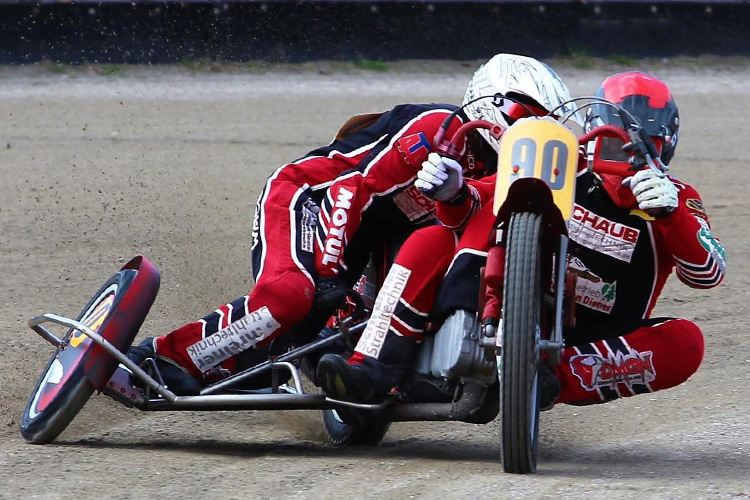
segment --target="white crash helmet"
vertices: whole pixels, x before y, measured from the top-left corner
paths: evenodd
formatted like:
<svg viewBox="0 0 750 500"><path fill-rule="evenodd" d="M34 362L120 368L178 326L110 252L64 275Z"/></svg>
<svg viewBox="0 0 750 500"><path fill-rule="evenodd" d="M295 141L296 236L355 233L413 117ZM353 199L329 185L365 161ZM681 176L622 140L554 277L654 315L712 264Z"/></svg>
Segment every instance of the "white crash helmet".
<svg viewBox="0 0 750 500"><path fill-rule="evenodd" d="M518 118L511 110L519 107L511 100L504 100L501 106L496 106L491 98L483 99L468 105L477 97L490 96L500 93L517 99L525 104L551 111L556 109L555 115L564 116L576 109L571 103L559 108L557 107L570 99L570 91L557 74L548 65L529 57L502 53L494 56L486 63L476 70L467 88L463 102L466 115L472 120L486 120L508 127ZM482 129L478 132L495 150L499 152L499 141L490 136L487 130ZM576 113L570 117L581 126L582 122Z"/></svg>

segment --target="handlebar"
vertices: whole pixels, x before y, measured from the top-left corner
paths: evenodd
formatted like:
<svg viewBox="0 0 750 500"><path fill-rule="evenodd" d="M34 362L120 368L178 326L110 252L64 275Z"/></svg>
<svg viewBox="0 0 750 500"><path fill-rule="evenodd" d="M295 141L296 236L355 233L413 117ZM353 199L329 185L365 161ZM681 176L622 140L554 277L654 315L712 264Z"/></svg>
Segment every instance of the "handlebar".
<svg viewBox="0 0 750 500"><path fill-rule="evenodd" d="M661 171L653 162L648 144L644 144L645 140L640 134L612 125L601 125L584 134L578 138L579 145L583 145L600 137L608 137L618 139L623 142L623 148L630 154L630 161L595 159L591 166L592 170L598 173L622 176L629 176L644 166L648 166L656 170ZM501 125L484 120L477 120L467 122L459 127L450 139L446 139L447 124L439 129L433 140L433 146L438 153L458 161L461 159L461 153L464 147L466 134L471 130L480 129L489 130L492 136L499 139L506 129ZM639 161L633 161L637 156Z"/></svg>
<svg viewBox="0 0 750 500"><path fill-rule="evenodd" d="M619 127L612 125L602 125L592 129L578 138L579 145L584 145L595 140L599 137L607 137L622 140L624 147L631 145L631 138L625 130ZM633 164L628 161L606 160L599 158L594 158L591 164L591 170L597 173L615 175L625 177L633 174L635 171Z"/></svg>
<svg viewBox="0 0 750 500"><path fill-rule="evenodd" d="M601 125L582 135L578 140L581 145L585 144L590 141L591 141L600 136L606 136L621 139L625 145L631 141L626 131L619 127L612 125Z"/></svg>
<svg viewBox="0 0 750 500"><path fill-rule="evenodd" d="M498 124L490 122L486 120L475 120L462 124L449 140L444 137L448 127L441 127L438 131L433 141L433 145L436 151L442 155L456 160L460 160L462 151L465 143L465 136L470 131L480 128L489 130L491 135L499 140L505 128Z"/></svg>

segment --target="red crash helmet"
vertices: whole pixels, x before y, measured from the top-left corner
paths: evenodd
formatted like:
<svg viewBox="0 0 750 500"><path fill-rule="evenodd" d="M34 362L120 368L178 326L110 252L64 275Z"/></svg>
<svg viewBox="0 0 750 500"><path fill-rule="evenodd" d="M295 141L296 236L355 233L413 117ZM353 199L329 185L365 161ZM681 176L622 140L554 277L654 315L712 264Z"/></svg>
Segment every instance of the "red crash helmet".
<svg viewBox="0 0 750 500"><path fill-rule="evenodd" d="M595 95L621 106L639 120L640 124L653 139L656 147L661 149L660 158L666 166L673 157L678 138L679 122L679 113L673 97L667 85L662 81L651 75L640 72L624 72L607 77ZM604 124L622 125L618 111L613 107L599 104L588 108L585 123L585 131Z"/></svg>

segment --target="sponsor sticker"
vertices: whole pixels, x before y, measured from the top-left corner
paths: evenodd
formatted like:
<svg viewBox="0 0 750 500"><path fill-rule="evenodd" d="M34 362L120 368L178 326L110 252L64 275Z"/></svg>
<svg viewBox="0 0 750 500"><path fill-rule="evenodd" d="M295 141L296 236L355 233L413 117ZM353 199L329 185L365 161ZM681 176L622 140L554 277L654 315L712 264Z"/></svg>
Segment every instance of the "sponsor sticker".
<svg viewBox="0 0 750 500"><path fill-rule="evenodd" d="M573 373L579 380L583 388L590 391L604 387L615 389L616 384L624 384L632 389L633 385L649 383L655 379L656 373L653 363L653 355L651 351L639 352L633 349L629 355L619 352L615 354L609 352L606 358L597 354L591 354L577 355L570 358L569 363Z"/></svg>
<svg viewBox="0 0 750 500"><path fill-rule="evenodd" d="M723 263L726 259L725 250L723 244L716 239L715 238L706 224L702 224L697 234L698 240L702 247L708 251L715 259Z"/></svg>
<svg viewBox="0 0 750 500"><path fill-rule="evenodd" d="M355 350L368 356L378 359L390 326L390 320L401 297L412 271L398 264L393 264L376 298L371 316Z"/></svg>
<svg viewBox="0 0 750 500"><path fill-rule="evenodd" d="M345 236L345 227L348 221L348 210L351 209L354 193L345 187L341 186L335 196L335 202L332 208L329 227L328 228L324 252L322 259L323 264L329 266L334 267L338 264L343 245L342 241Z"/></svg>
<svg viewBox="0 0 750 500"><path fill-rule="evenodd" d="M612 221L593 212L579 205L575 204L569 227L570 238L583 246L625 262L631 261L641 231L624 224Z"/></svg>
<svg viewBox="0 0 750 500"><path fill-rule="evenodd" d="M432 213L435 209L434 201L423 194L413 185L393 196L393 201L398 207L407 217L411 222L422 218Z"/></svg>
<svg viewBox="0 0 750 500"><path fill-rule="evenodd" d="M705 214L705 209L701 200L700 199L690 198L685 201L686 207L693 212L697 212Z"/></svg>
<svg viewBox="0 0 750 500"><path fill-rule="evenodd" d="M607 314L611 313L615 303L616 289L616 281L610 284L601 281L597 283L593 283L579 278L576 284L576 302L581 305Z"/></svg>
<svg viewBox="0 0 750 500"><path fill-rule="evenodd" d="M430 141L423 131L418 133L399 138L396 142L396 146L398 150L407 164L416 168L420 168L422 163L427 157L432 148Z"/></svg>
<svg viewBox="0 0 750 500"><path fill-rule="evenodd" d="M264 306L251 312L230 324L226 327L194 344L187 347L187 352L193 362L198 369L204 372L216 366L225 360L251 347L267 337L281 326L270 313L268 307Z"/></svg>
<svg viewBox="0 0 750 500"><path fill-rule="evenodd" d="M685 205L692 214L700 219L707 222L708 221L708 217L701 199L691 198L685 201Z"/></svg>
<svg viewBox="0 0 750 500"><path fill-rule="evenodd" d="M255 249L258 244L260 239L259 236L259 212L256 208L253 219L251 235L251 250Z"/></svg>
<svg viewBox="0 0 750 500"><path fill-rule="evenodd" d="M302 207L302 217L300 226L301 236L300 240L301 250L309 253L313 253L313 245L318 218L316 210L317 208L312 200L307 200Z"/></svg>
<svg viewBox="0 0 750 500"><path fill-rule="evenodd" d="M573 257L570 262L568 268L570 271L576 274L576 283L575 290L577 303L588 308L607 314L611 313L616 301L616 289L617 285L616 281L612 283L607 283L589 269L585 265L580 259Z"/></svg>

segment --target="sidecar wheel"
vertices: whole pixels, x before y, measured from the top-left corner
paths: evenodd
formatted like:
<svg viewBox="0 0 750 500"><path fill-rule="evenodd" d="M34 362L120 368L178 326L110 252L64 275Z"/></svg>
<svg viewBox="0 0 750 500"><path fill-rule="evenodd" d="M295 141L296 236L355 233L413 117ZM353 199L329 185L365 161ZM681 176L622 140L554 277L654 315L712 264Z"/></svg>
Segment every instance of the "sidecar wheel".
<svg viewBox="0 0 750 500"><path fill-rule="evenodd" d="M93 392L94 387L81 371L70 379L66 385L64 394L57 397L55 402L58 407L34 414L32 405L36 402L35 396L42 393L50 378L60 373L60 365L57 352L50 361L42 376L38 382L23 414L20 429L23 437L29 444L46 444L54 440L69 424L88 400Z"/></svg>
<svg viewBox="0 0 750 500"><path fill-rule="evenodd" d="M20 432L26 441L33 444L45 444L51 442L64 430L87 401L95 389L101 389L117 367L117 361L109 355L90 338L79 331L70 329L63 338L63 344L58 347L35 386L21 417ZM159 271L144 257L136 257L105 283L83 309L77 320L97 332L122 352L126 352L142 323L157 293L159 282Z"/></svg>
<svg viewBox="0 0 750 500"><path fill-rule="evenodd" d="M368 418L366 425L356 426L349 425L342 420L335 409L322 410L322 417L324 429L329 440L332 444L338 447L357 446L375 446L379 444L390 427L390 422L372 418Z"/></svg>

